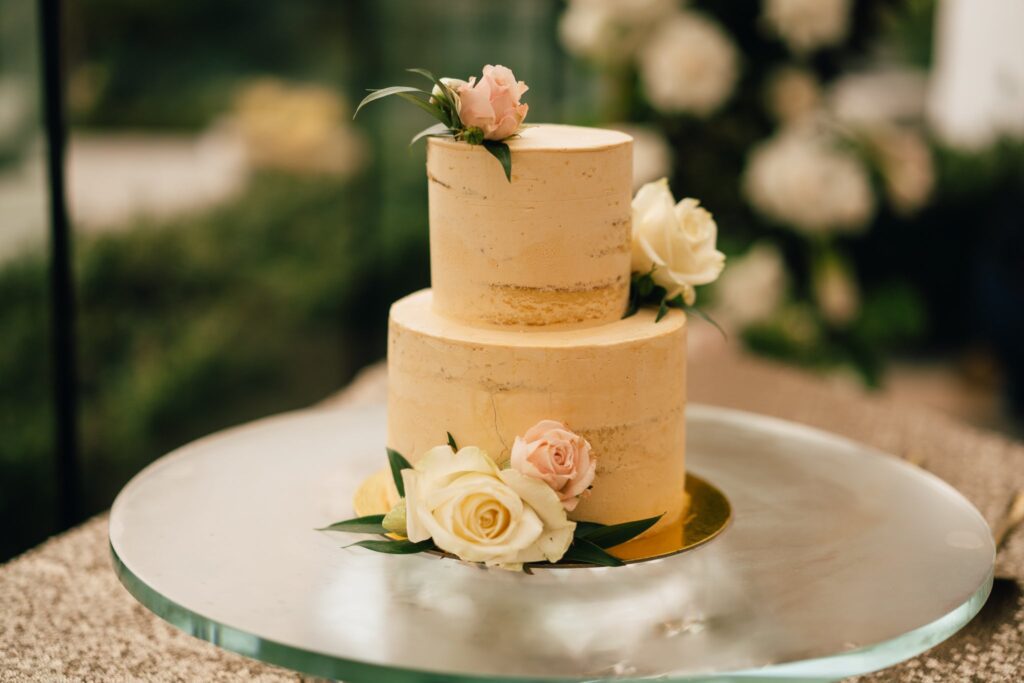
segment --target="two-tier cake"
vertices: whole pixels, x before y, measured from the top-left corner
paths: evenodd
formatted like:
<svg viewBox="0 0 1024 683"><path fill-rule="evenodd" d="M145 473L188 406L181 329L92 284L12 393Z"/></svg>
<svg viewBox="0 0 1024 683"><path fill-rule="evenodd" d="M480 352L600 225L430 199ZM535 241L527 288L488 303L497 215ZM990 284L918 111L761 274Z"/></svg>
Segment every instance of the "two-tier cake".
<svg viewBox="0 0 1024 683"><path fill-rule="evenodd" d="M630 287L631 239L632 140L628 135L610 130L543 124L525 128L507 141L512 160L510 180L485 148L448 138L429 138L427 159L432 287L396 301L390 312L388 356L388 445L415 464L424 453L453 435L460 442L482 447L498 463L509 460L515 439L541 420L558 420L591 443L598 475L569 518L611 524L664 515L648 534L680 521L685 506L684 483L686 315L674 309L656 323L654 310L644 309L624 319Z"/></svg>

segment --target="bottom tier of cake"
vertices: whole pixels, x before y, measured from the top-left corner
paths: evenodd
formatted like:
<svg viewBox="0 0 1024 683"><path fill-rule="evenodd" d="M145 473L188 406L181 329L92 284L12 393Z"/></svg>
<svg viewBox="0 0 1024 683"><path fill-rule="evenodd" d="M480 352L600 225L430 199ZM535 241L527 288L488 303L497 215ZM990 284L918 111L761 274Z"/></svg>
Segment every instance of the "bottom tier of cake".
<svg viewBox="0 0 1024 683"><path fill-rule="evenodd" d="M480 446L499 462L508 460L514 439L540 420L559 420L591 442L598 472L593 487L583 498L571 518L612 524L664 514L652 533L679 522L685 508L685 416L686 315L674 310L657 323L653 311L643 310L629 318L602 326L565 330L510 330L473 327L438 315L433 311L431 291L424 289L393 304L389 324L388 367L389 380L388 445L414 462L429 448L446 443L449 431L460 445Z"/></svg>

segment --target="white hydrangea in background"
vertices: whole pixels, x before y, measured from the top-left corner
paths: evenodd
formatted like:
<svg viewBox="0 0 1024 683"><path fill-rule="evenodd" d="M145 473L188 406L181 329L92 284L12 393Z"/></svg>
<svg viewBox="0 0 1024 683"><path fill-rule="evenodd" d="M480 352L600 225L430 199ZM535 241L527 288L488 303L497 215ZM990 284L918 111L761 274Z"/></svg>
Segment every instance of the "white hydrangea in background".
<svg viewBox="0 0 1024 683"><path fill-rule="evenodd" d="M558 29L560 38L567 51L576 56L606 65L622 63L630 60L655 24L678 7L678 0L570 0L567 8L560 18Z"/></svg>
<svg viewBox="0 0 1024 683"><path fill-rule="evenodd" d="M887 69L848 74L838 79L829 89L826 109L829 116L856 138L863 142L883 179L886 197L897 213L908 215L921 208L931 196L935 180L934 163L930 147L920 130L920 125L924 118L927 84L926 75L915 69Z"/></svg>
<svg viewBox="0 0 1024 683"><path fill-rule="evenodd" d="M714 317L729 327L740 329L769 319L784 302L789 286L789 280L782 254L774 244L766 241L756 242L742 257L730 258L729 266L725 269L714 287L715 300Z"/></svg>
<svg viewBox="0 0 1024 683"><path fill-rule="evenodd" d="M767 82L766 103L768 110L780 123L787 124L795 123L818 111L823 97L820 85L815 75L807 69L794 66L787 66L778 69L770 75Z"/></svg>
<svg viewBox="0 0 1024 683"><path fill-rule="evenodd" d="M720 107L732 94L739 73L740 55L731 37L715 22L696 12L684 11L674 14L661 24L640 52L639 67L643 88L652 106L665 113L689 113L701 116L708 116Z"/></svg>
<svg viewBox="0 0 1024 683"><path fill-rule="evenodd" d="M839 146L832 137L809 125L789 127L755 147L749 157L742 181L743 192L756 210L771 219L806 234L857 231L864 228L874 214L875 202L867 170L857 156Z"/></svg>
<svg viewBox="0 0 1024 683"><path fill-rule="evenodd" d="M831 83L827 98L827 108L836 119L851 125L866 125L902 121L923 121L928 88L928 74L920 70L888 67L845 74Z"/></svg>
<svg viewBox="0 0 1024 683"><path fill-rule="evenodd" d="M606 127L628 133L633 139L633 189L634 193L642 186L663 177L670 176L672 172L672 159L673 151L664 135L656 127L627 123L613 123Z"/></svg>
<svg viewBox="0 0 1024 683"><path fill-rule="evenodd" d="M767 27L781 38L793 53L802 54L840 43L848 35L851 5L850 0L764 0L762 19Z"/></svg>

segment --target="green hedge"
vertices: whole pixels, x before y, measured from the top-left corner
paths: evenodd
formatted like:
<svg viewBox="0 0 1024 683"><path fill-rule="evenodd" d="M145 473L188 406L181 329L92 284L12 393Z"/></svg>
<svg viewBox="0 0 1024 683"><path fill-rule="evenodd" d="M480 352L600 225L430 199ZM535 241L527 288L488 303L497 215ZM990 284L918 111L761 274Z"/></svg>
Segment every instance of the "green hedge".
<svg viewBox="0 0 1024 683"><path fill-rule="evenodd" d="M342 386L360 366L383 355L388 303L427 282L426 225L408 227L417 236L400 248L384 244L373 222L364 213L370 188L275 175L259 177L236 203L203 214L160 222L147 221L100 237L77 239L75 266L78 307L80 418L87 513L104 509L128 478L156 456L205 433L263 415L307 405ZM31 255L0 268L0 432L0 515L25 521L0 535L0 558L7 557L55 532L52 418L48 353L45 259Z"/></svg>

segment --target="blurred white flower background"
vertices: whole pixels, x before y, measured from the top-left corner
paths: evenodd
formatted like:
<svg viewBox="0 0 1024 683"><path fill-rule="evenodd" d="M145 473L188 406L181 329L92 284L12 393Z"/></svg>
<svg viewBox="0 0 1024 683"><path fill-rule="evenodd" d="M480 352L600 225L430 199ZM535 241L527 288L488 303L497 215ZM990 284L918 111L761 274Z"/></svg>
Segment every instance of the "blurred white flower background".
<svg viewBox="0 0 1024 683"><path fill-rule="evenodd" d="M987 182L1015 167L1002 150L1021 143L1002 139L981 150L966 151L941 134L943 118L928 107L936 91L948 99L949 75L943 72L953 40L937 33L941 11L963 0L757 0L746 3L670 0L569 0L558 24L562 46L600 86L601 106L595 122L634 134L636 185L667 175L676 195L697 197L715 214L729 265L719 282L710 288L709 309L750 349L806 365L858 374L869 384L880 383L885 359L898 351L935 344L940 314L955 306L971 309L969 275L955 259L964 257L963 229L955 215L969 215L968 200L960 201L965 177L981 171ZM960 287L949 284L950 269L960 267ZM991 0L1006 12L1014 11L1005 0ZM979 321L967 315L960 321L965 328ZM1006 68L988 63L989 73Z"/></svg>

